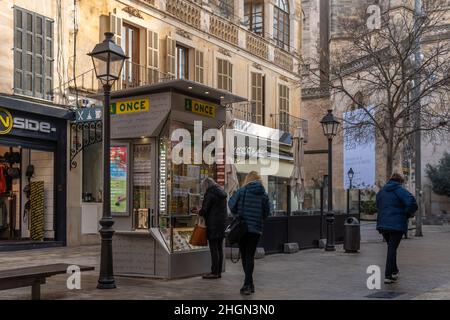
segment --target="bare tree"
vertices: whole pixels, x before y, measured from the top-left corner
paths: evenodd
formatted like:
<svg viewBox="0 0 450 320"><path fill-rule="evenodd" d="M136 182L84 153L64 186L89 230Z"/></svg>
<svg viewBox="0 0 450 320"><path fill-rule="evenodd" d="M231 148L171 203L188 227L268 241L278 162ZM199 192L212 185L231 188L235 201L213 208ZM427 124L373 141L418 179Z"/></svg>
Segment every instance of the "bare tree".
<svg viewBox="0 0 450 320"><path fill-rule="evenodd" d="M443 27L447 22L443 20L448 12L442 8L440 0L428 0L423 8L423 15L415 20L413 11L406 8L388 9L381 16L381 25L379 29L371 30L367 23L369 16L366 12L367 7L362 7L355 15L339 18L338 22L345 36L340 42L341 46L331 49L329 70L312 70L308 81L323 84L323 74L329 72L328 86L335 102L343 112L357 109L364 110L346 121L346 133L359 140L367 138L367 132L375 130L377 141L383 144L385 149L385 173L388 178L393 172L395 158L398 159L402 149L418 130L431 139L441 134L450 132L450 32ZM422 49L422 57L417 59L418 44ZM420 112L420 127L413 119ZM416 94L412 95L414 89Z"/></svg>

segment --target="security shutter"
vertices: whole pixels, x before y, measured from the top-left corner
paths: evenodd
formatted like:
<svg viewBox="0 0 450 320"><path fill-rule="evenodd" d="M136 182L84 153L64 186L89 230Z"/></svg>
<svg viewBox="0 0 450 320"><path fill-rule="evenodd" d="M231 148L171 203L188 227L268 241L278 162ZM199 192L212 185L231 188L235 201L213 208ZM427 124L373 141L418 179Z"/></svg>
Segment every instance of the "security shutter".
<svg viewBox="0 0 450 320"><path fill-rule="evenodd" d="M159 79L159 35L155 32L147 29L147 70L148 84L158 83Z"/></svg>
<svg viewBox="0 0 450 320"><path fill-rule="evenodd" d="M166 52L167 56L166 63L166 72L170 75L174 77L175 77L176 67L176 41L169 36L167 36L166 43Z"/></svg>

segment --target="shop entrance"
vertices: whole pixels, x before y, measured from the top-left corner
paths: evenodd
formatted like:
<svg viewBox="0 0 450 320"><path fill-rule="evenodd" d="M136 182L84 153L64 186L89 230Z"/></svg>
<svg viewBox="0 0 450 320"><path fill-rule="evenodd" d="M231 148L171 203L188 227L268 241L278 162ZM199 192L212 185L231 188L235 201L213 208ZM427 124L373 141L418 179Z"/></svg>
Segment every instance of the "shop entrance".
<svg viewBox="0 0 450 320"><path fill-rule="evenodd" d="M54 150L41 150L30 148L25 145L10 145L0 144L0 244L19 241L50 241L55 240L55 229L54 225L55 217L54 162Z"/></svg>

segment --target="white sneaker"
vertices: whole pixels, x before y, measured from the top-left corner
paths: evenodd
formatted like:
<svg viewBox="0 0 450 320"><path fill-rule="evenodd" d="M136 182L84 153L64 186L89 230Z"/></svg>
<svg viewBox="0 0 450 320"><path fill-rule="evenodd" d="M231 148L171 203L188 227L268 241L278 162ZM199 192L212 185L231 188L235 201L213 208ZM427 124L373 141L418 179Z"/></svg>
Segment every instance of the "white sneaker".
<svg viewBox="0 0 450 320"><path fill-rule="evenodd" d="M385 284L391 284L396 283L397 279L396 279L393 277L389 278L385 278L384 281Z"/></svg>
<svg viewBox="0 0 450 320"><path fill-rule="evenodd" d="M394 274L393 272L392 277L394 280L398 280L399 276L399 272L395 273Z"/></svg>

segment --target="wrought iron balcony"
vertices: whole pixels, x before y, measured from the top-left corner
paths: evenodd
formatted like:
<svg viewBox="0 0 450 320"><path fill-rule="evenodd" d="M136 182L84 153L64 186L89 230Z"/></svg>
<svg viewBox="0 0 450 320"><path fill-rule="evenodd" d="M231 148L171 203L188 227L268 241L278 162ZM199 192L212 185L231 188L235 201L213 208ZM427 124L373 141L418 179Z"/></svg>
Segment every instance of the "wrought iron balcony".
<svg viewBox="0 0 450 320"><path fill-rule="evenodd" d="M264 118L262 114L257 114L256 109L256 103L252 102L246 102L242 103L233 104L228 106L229 110L231 110L234 118L245 121L269 127L283 131L294 135L296 129L301 128L303 133L304 141L307 142L308 140L308 121L291 115L287 113L270 114L270 120L268 124L264 123Z"/></svg>
<svg viewBox="0 0 450 320"><path fill-rule="evenodd" d="M88 71L81 74L74 79L71 79L60 87L55 89L52 94L55 103L71 106L76 106L75 97L85 97L97 93L102 92L103 88L97 79L93 68ZM121 77L115 84L113 90L119 90L154 84L168 81L174 79L174 76L162 73L155 69L151 69L145 66L134 63L130 61L126 61L123 68Z"/></svg>
<svg viewBox="0 0 450 320"><path fill-rule="evenodd" d="M277 114L270 114L271 122L271 127L286 132L288 132L294 135L296 129L300 127L303 133L304 141L307 142L308 140L308 121L304 119L293 116L286 112L281 112Z"/></svg>
<svg viewBox="0 0 450 320"><path fill-rule="evenodd" d="M263 119L262 115L258 116L256 112L256 103L252 102L246 102L242 103L239 103L233 104L227 107L232 111L232 113L234 118L245 121L257 124L263 125Z"/></svg>

